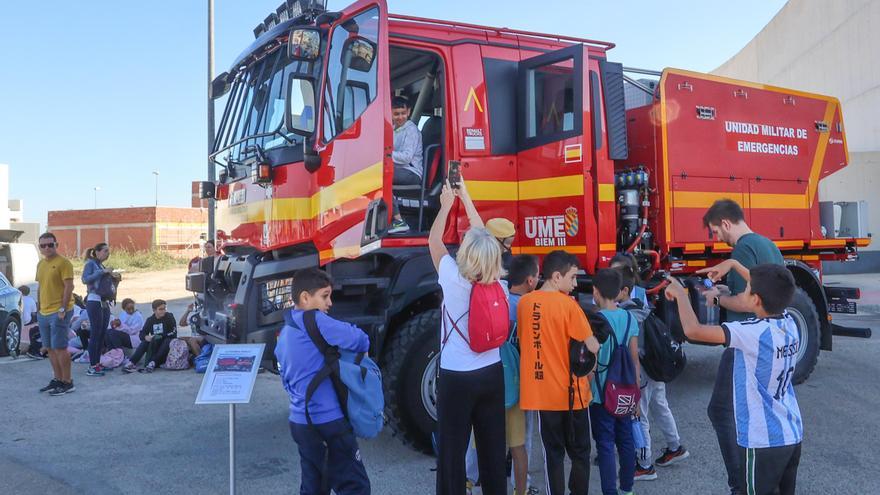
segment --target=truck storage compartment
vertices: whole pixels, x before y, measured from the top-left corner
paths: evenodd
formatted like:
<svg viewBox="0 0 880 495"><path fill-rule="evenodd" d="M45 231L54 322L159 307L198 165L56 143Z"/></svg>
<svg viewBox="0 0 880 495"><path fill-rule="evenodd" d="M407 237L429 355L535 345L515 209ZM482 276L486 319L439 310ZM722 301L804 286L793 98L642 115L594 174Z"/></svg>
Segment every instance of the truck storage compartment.
<svg viewBox="0 0 880 495"><path fill-rule="evenodd" d="M646 136L648 141L630 140L630 159L618 163L618 170L645 167L651 178L652 202L659 211L650 218L652 232L667 248L686 243L712 242L701 220L707 208L717 199L730 198L740 203L752 228L774 240L806 241L822 238L817 192L819 180L845 166L848 158L839 101L835 98L668 68L661 76L659 95L651 105L627 111L629 136Z"/></svg>

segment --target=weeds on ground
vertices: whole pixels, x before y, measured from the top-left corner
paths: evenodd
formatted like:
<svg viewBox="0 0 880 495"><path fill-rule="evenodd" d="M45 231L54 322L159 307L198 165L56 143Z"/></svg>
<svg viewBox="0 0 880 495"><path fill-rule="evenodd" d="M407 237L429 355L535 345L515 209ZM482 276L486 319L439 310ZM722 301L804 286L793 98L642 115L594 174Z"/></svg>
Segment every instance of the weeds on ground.
<svg viewBox="0 0 880 495"><path fill-rule="evenodd" d="M142 251L112 250L110 258L105 262L105 266L109 268L123 270L128 273L135 272L145 272L158 271L186 266L188 262L188 259L173 256L167 252L158 250ZM85 262L84 258L79 257L71 259L76 273L81 275Z"/></svg>

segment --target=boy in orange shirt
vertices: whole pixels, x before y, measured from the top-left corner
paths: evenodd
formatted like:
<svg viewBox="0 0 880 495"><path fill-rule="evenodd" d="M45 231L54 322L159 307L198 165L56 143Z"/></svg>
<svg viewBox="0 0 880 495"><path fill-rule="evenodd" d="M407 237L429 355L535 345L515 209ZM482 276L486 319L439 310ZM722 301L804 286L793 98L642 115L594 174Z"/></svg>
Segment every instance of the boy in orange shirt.
<svg viewBox="0 0 880 495"><path fill-rule="evenodd" d="M570 373L569 352L570 340L584 341L591 352L598 353L599 343L594 336L585 315L575 300L569 295L577 285L578 262L576 257L561 250L549 253L544 260L542 271L545 281L541 289L522 296L518 306L518 314L521 360L520 364L521 382L520 405L522 409L539 411L539 429L543 446L548 495L562 495L566 493L564 458L567 451L572 464L568 487L572 495L584 495L588 493L590 468L590 430L588 408L592 397L588 378L577 378Z"/></svg>

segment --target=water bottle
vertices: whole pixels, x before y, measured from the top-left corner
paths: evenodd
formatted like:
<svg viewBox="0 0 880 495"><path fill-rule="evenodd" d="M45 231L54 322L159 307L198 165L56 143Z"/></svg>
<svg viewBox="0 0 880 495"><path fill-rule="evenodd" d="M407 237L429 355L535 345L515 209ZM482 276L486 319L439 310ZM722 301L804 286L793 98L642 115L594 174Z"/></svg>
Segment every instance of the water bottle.
<svg viewBox="0 0 880 495"><path fill-rule="evenodd" d="M646 442L644 434L640 421L637 417L633 417L631 423L632 433L634 444L635 451L646 447Z"/></svg>
<svg viewBox="0 0 880 495"><path fill-rule="evenodd" d="M710 325L718 325L720 322L720 308L716 305L710 305L711 301L710 302L707 297L705 308L705 324ZM702 280L702 285L704 288L701 292L705 293L707 291L715 287L711 279L706 278Z"/></svg>

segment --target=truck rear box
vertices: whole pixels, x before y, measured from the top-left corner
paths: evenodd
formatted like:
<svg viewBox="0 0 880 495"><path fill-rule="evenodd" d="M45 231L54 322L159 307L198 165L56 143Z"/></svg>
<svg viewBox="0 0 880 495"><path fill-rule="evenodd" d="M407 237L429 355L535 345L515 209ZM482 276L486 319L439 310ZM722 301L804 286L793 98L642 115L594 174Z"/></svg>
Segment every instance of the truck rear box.
<svg viewBox="0 0 880 495"><path fill-rule="evenodd" d="M803 249L822 246L825 237L821 230L817 184L821 179L846 166L848 157L840 104L837 98L668 68L663 72L653 104L627 110L630 157L621 168L645 167L649 173L653 190L651 225L664 252L681 248L684 252L723 251L730 248L715 242L702 224L702 215L717 199L730 198L742 205L750 228L776 241L780 248Z"/></svg>

